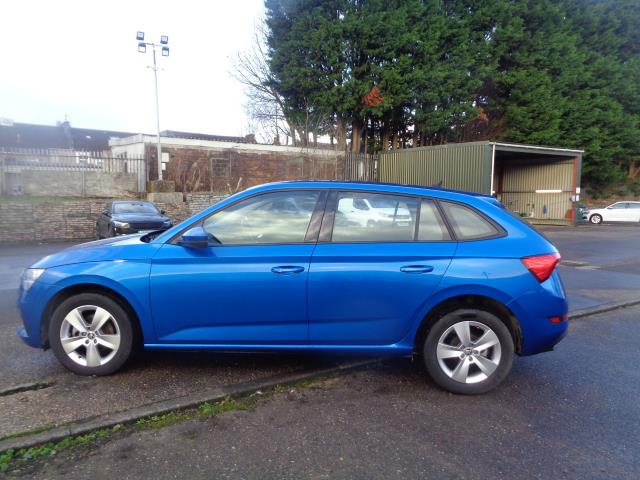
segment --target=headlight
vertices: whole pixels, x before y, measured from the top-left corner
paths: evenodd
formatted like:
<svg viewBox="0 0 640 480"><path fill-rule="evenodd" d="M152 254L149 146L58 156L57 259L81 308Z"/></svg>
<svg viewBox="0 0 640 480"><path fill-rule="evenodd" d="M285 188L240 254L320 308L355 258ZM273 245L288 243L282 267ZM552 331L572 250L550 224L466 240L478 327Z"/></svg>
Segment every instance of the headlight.
<svg viewBox="0 0 640 480"><path fill-rule="evenodd" d="M113 223L114 226L118 228L129 228L129 223L117 221L114 220Z"/></svg>
<svg viewBox="0 0 640 480"><path fill-rule="evenodd" d="M170 225L171 227L171 221L169 220L167 220L163 222L163 226L169 227Z"/></svg>
<svg viewBox="0 0 640 480"><path fill-rule="evenodd" d="M46 270L37 268L36 269L31 268L24 270L21 280L21 286L22 290L26 292L44 272Z"/></svg>

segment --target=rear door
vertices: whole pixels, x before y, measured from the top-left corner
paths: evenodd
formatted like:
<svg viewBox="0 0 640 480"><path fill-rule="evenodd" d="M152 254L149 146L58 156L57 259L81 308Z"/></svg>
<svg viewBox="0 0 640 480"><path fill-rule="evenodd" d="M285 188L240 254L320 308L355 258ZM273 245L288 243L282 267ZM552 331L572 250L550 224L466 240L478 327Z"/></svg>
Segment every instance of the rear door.
<svg viewBox="0 0 640 480"><path fill-rule="evenodd" d="M409 196L365 192L335 191L329 197L318 244L313 253L308 279L309 339L311 344L336 345L386 345L400 342L408 332L412 321L438 285L456 251L457 244L452 240L436 205L431 201ZM393 212L372 222L363 222L359 214L337 206L360 203L394 205ZM410 220L403 218L410 212Z"/></svg>
<svg viewBox="0 0 640 480"><path fill-rule="evenodd" d="M628 220L636 222L640 221L640 202L628 202L628 208L627 206L628 216Z"/></svg>

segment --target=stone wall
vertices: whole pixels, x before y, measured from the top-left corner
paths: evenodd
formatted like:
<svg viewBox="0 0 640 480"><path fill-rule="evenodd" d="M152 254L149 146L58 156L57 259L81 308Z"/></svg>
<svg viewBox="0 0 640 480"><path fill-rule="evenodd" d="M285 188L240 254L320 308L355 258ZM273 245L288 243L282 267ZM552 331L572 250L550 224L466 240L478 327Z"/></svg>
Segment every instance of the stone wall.
<svg viewBox="0 0 640 480"><path fill-rule="evenodd" d="M44 196L67 196L114 197L124 195L130 192L137 192L138 186L137 173L109 172L81 171L47 170L24 170L14 175L18 176L12 180L20 184L25 195Z"/></svg>
<svg viewBox="0 0 640 480"><path fill-rule="evenodd" d="M96 219L111 199L80 199L56 203L46 203L34 204L22 203L18 200L10 203L0 203L0 243L38 242L59 241L81 241L95 238L95 227ZM175 223L179 222L226 197L210 193L186 194L182 203L157 203L158 208L165 210Z"/></svg>
<svg viewBox="0 0 640 480"><path fill-rule="evenodd" d="M31 204L17 203L0 203L0 242L6 243L60 241L68 241L95 238L95 222L98 215L104 208L108 200L79 200L56 203Z"/></svg>

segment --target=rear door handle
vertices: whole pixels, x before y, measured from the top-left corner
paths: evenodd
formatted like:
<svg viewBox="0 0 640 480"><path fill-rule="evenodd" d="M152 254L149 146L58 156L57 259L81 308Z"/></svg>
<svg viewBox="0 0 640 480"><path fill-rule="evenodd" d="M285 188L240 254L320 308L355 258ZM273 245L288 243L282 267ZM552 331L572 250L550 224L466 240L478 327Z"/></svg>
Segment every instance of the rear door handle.
<svg viewBox="0 0 640 480"><path fill-rule="evenodd" d="M400 268L400 271L406 273L428 273L433 271L433 267L432 266L424 265L407 265L409 266L404 266Z"/></svg>
<svg viewBox="0 0 640 480"><path fill-rule="evenodd" d="M286 275L299 273L304 272L305 268L301 266L278 266L271 268L271 272L278 274L284 274Z"/></svg>

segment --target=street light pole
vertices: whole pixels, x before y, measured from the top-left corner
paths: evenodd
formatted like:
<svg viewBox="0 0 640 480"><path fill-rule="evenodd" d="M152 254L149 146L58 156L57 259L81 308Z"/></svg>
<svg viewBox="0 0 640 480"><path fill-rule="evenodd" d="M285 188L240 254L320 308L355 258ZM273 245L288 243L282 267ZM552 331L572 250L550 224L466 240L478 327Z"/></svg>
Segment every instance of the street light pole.
<svg viewBox="0 0 640 480"><path fill-rule="evenodd" d="M154 44L153 47L153 65L155 92L156 119L157 135L157 158L158 180L163 180L162 163L162 157L161 144L160 133L159 110L158 83L157 77L157 73L158 69L156 61L156 49Z"/></svg>
<svg viewBox="0 0 640 480"><path fill-rule="evenodd" d="M156 112L157 142L157 160L158 180L163 180L162 161L162 155L160 131L159 110L159 105L158 82L157 73L159 69L157 65L156 54L156 47L162 48L161 49L162 56L169 56L168 37L169 36L161 35L160 45L153 42L144 42L144 32L138 31L136 37L138 41L138 51L141 53L146 53L146 46L152 46L153 66L147 67L152 69L154 73L155 100Z"/></svg>

